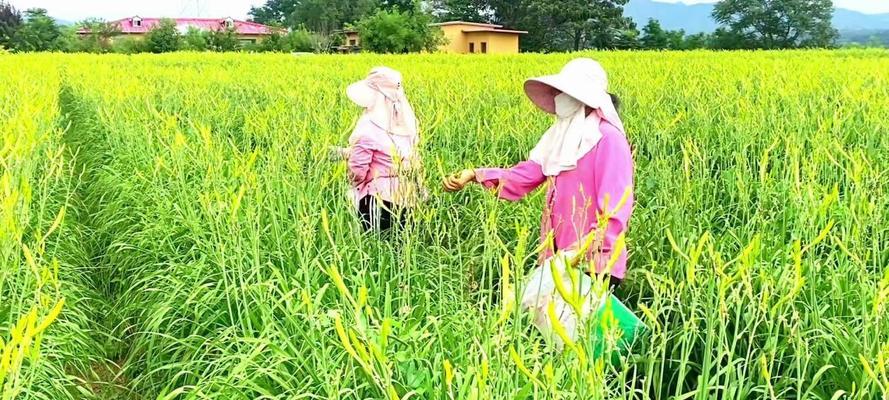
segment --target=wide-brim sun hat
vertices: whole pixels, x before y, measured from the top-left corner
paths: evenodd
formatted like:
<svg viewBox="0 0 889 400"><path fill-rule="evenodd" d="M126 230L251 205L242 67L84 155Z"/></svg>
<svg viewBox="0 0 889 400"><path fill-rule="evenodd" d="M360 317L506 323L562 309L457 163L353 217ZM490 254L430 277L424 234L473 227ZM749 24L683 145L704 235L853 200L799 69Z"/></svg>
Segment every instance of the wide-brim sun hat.
<svg viewBox="0 0 889 400"><path fill-rule="evenodd" d="M347 97L357 105L365 109L362 118L367 118L388 133L400 136L407 136L416 137L418 133L418 126L415 114L406 96L402 82L402 74L394 69L380 66L372 69L365 79L349 85L346 90Z"/></svg>
<svg viewBox="0 0 889 400"><path fill-rule="evenodd" d="M525 93L534 104L542 110L551 114L555 114L555 97L562 93L569 95L582 103L594 109L613 109L614 105L608 92L608 81L607 74L602 66L597 62L588 58L578 58L567 63L558 74L545 76L529 79L524 84Z"/></svg>
<svg viewBox="0 0 889 400"><path fill-rule="evenodd" d="M371 88L365 80L363 80L351 84L347 87L346 92L348 98L357 105L363 108L368 108L373 105L378 94L375 90Z"/></svg>
<svg viewBox="0 0 889 400"><path fill-rule="evenodd" d="M347 97L357 105L363 108L369 108L374 106L378 100L378 96L383 95L383 91L387 89L396 90L401 86L402 80L402 75L397 71L387 67L377 67L372 69L365 79L354 83L348 86L346 90Z"/></svg>

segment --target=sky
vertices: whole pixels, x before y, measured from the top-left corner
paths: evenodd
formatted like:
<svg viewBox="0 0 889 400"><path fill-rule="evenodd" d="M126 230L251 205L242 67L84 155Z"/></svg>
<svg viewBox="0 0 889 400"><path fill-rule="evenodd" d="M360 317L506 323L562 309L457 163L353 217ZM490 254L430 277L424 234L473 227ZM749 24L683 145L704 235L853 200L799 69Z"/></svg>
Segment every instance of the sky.
<svg viewBox="0 0 889 400"><path fill-rule="evenodd" d="M834 0L835 7L849 9L866 13L889 13L889 0ZM654 0L656 1L674 3L682 2L687 4L708 3L713 3L717 0Z"/></svg>
<svg viewBox="0 0 889 400"><path fill-rule="evenodd" d="M69 21L78 21L90 17L95 17L111 20L137 15L145 17L230 17L240 19L246 18L251 5L262 5L264 0L106 0L5 0L20 10L37 7L49 10L49 14L56 18ZM889 12L889 0L833 0L836 6L869 13ZM700 3L715 2L715 0L656 0L667 2Z"/></svg>

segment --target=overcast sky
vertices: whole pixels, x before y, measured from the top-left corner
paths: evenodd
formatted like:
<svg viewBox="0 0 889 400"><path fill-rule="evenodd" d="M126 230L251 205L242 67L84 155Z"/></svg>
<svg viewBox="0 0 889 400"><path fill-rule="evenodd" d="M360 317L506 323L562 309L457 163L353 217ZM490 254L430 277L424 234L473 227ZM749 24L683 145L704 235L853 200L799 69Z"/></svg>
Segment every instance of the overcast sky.
<svg viewBox="0 0 889 400"><path fill-rule="evenodd" d="M71 21L77 21L90 17L97 17L111 20L136 15L147 17L221 17L246 18L251 5L262 5L264 0L142 0L136 1L108 0L6 0L20 10L37 7L48 9L50 14L56 18ZM834 0L836 6L872 13L889 12L889 0ZM658 0L656 1L695 3L715 2L715 0Z"/></svg>

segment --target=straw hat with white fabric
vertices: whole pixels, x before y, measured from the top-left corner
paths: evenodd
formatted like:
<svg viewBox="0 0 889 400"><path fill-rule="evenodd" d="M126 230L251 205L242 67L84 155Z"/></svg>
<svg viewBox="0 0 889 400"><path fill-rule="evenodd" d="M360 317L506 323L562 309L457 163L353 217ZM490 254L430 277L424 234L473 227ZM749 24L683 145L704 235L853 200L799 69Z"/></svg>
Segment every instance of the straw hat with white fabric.
<svg viewBox="0 0 889 400"><path fill-rule="evenodd" d="M368 119L388 134L394 135L401 139L408 138L407 143L414 144L418 138L418 123L413 109L407 99L403 86L401 73L391 68L380 66L372 69L366 78L348 86L346 90L347 97L354 103L365 110L362 118ZM331 158L338 160L349 158L349 148L331 147ZM411 151L410 146L397 146L406 140L395 140L397 149L404 156ZM349 139L349 143L354 144L362 132L354 130Z"/></svg>
<svg viewBox="0 0 889 400"><path fill-rule="evenodd" d="M532 102L545 112L556 115L556 121L549 130L545 132L536 146L531 152L530 159L540 164L546 176L555 176L561 172L574 169L578 160L594 148L602 136L598 126L603 119L623 132L624 128L609 94L607 73L598 62L588 58L579 58L568 62L558 74L540 77L527 80L524 86L525 92ZM587 107L595 111L588 114Z"/></svg>
<svg viewBox="0 0 889 400"><path fill-rule="evenodd" d="M416 137L418 133L418 123L413 109L407 99L402 83L402 74L388 67L375 67L365 79L351 84L346 91L348 97L356 104L365 109L365 116L369 118L378 126L390 134L399 136Z"/></svg>

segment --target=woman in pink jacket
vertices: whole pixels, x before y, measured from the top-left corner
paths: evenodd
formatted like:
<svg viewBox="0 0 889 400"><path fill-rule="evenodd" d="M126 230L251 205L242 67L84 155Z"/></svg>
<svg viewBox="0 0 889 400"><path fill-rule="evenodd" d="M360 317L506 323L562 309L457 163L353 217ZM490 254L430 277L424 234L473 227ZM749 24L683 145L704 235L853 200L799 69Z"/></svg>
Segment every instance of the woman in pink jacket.
<svg viewBox="0 0 889 400"><path fill-rule="evenodd" d="M347 157L351 187L350 194L365 230L386 230L401 222L401 215L417 202L420 158L415 149L419 141L417 120L405 94L400 73L387 67L378 67L373 69L365 79L347 87L347 96L364 110L349 140L350 147L342 150L342 155Z"/></svg>
<svg viewBox="0 0 889 400"><path fill-rule="evenodd" d="M445 190L459 191L472 181L495 190L500 199L518 201L543 184L547 184L546 203L543 214L540 239L546 249L542 259L548 259L556 252L573 252L573 260L581 260L592 267L586 272L610 278L612 287L618 285L625 276L627 267L627 251L618 238L626 232L633 205L633 164L629 145L614 103L616 99L609 94L607 74L598 63L590 59L581 58L569 62L559 74L528 80L524 86L527 97L543 111L556 116L555 121L531 152L529 159L509 168L489 168L467 169L445 179Z"/></svg>

